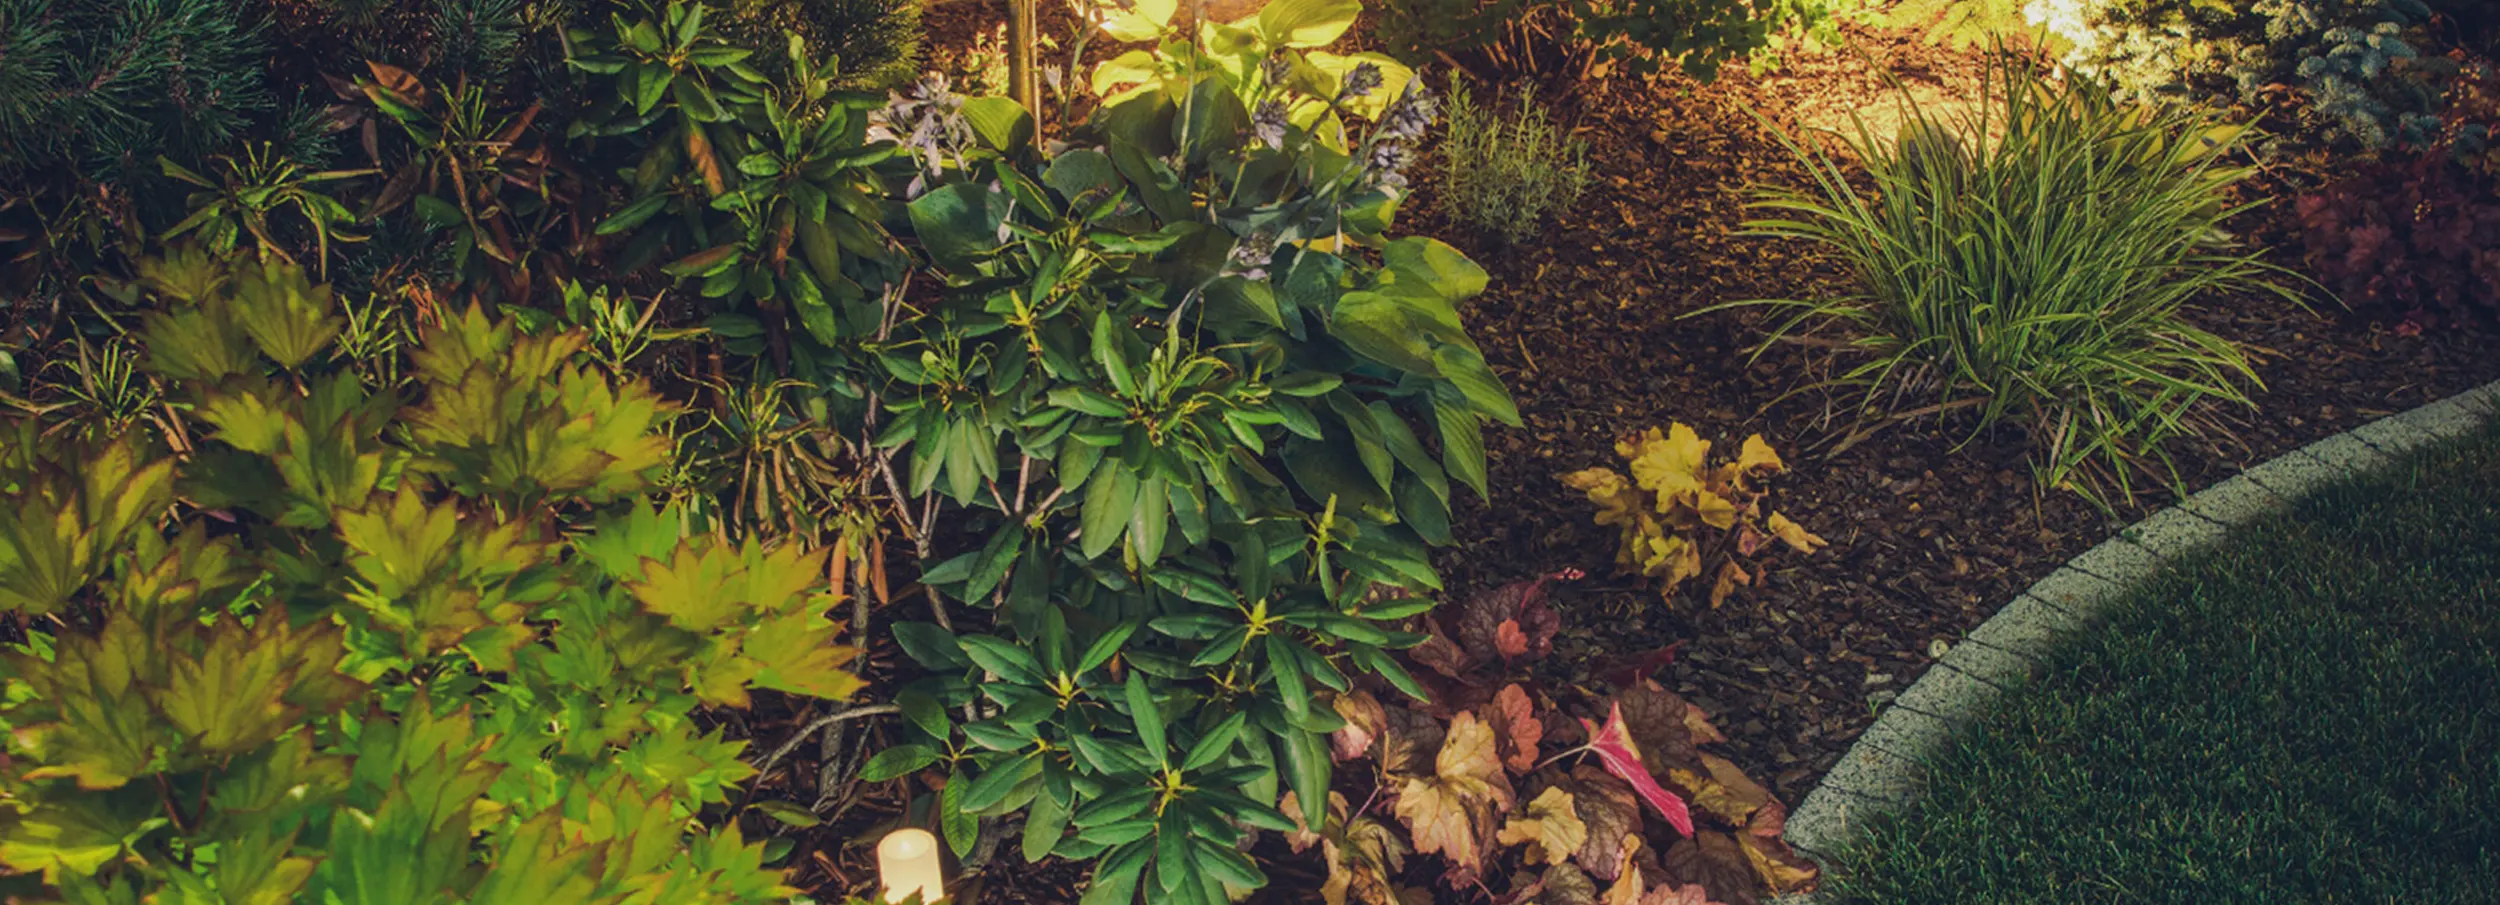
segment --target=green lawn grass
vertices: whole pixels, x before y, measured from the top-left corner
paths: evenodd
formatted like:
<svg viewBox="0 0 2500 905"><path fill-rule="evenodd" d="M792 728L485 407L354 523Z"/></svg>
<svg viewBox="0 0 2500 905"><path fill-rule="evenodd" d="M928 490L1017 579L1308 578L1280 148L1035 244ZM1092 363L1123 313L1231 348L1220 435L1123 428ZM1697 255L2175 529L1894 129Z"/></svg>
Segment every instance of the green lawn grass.
<svg viewBox="0 0 2500 905"><path fill-rule="evenodd" d="M2063 656L2047 678L2022 689L1939 759L1930 795L1903 819L1879 821L1860 848L1840 860L1827 901L1850 903L2167 903L2171 904L2500 903L2500 430L2322 494L2154 582Z"/></svg>

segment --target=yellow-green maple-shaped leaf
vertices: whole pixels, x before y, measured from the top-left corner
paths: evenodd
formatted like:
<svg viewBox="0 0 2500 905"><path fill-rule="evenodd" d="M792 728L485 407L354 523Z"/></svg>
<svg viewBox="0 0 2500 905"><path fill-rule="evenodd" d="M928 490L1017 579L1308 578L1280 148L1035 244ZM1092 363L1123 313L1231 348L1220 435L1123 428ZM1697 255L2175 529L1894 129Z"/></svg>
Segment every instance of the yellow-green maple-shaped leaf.
<svg viewBox="0 0 2500 905"><path fill-rule="evenodd" d="M837 643L840 626L810 612L798 612L768 619L744 636L740 645L743 655L761 666L754 683L763 687L837 701L847 699L862 687L860 679L841 668L857 656L857 649Z"/></svg>
<svg viewBox="0 0 2500 905"><path fill-rule="evenodd" d="M193 411L217 430L215 438L243 451L261 455L271 455L279 452L291 432L301 435L302 426L287 408L271 406L267 384L262 381L248 381L240 391L213 390L204 394Z"/></svg>
<svg viewBox="0 0 2500 905"><path fill-rule="evenodd" d="M665 617L672 626L691 632L708 632L725 624L742 610L742 602L723 590L742 577L746 566L738 553L710 543L689 543L679 546L668 560L645 560L642 579L629 585L636 600L649 612Z"/></svg>
<svg viewBox="0 0 2500 905"><path fill-rule="evenodd" d="M73 634L58 639L51 663L32 656L11 655L5 659L11 673L27 683L37 703L14 715L18 747L35 766L24 774L25 779L71 778L83 789L115 789L150 769L171 740L146 697L159 661L151 640L133 619L118 617L109 619L102 632L91 638Z"/></svg>
<svg viewBox="0 0 2500 905"><path fill-rule="evenodd" d="M805 550L795 544L784 544L766 549L750 538L740 550L745 570L736 596L762 614L799 612L825 584L827 549ZM830 606L834 601L826 599L817 602Z"/></svg>
<svg viewBox="0 0 2500 905"><path fill-rule="evenodd" d="M220 758L254 750L293 727L303 710L285 701L297 675L315 669L315 677L331 672L337 661L306 663L296 658L300 652L336 649L313 643L298 648L298 633L286 629L284 619L263 619L252 630L229 618L208 631L204 647L194 656L166 656L164 686L153 696L158 709L194 752ZM338 630L325 623L317 623L301 635Z"/></svg>
<svg viewBox="0 0 2500 905"><path fill-rule="evenodd" d="M610 889L640 886L639 878L662 869L682 848L682 822L671 799L664 793L651 793L632 777L620 772L612 774L596 785L588 782L572 783L560 808L568 824L587 841L607 845L609 854L603 865L602 884Z"/></svg>
<svg viewBox="0 0 2500 905"><path fill-rule="evenodd" d="M652 392L647 383L637 378L620 386L611 386L606 379L578 368L567 372L560 384L560 403L568 417L558 439L569 449L588 451L568 473L564 483L548 485L580 494L595 503L639 491L646 483L645 474L668 462L673 450L670 440L658 432L660 424L677 410Z"/></svg>
<svg viewBox="0 0 2500 905"><path fill-rule="evenodd" d="M67 463L45 463L18 494L0 494L0 611L50 612L93 580L135 533L148 527L171 505L173 460L143 461L130 438L124 437L82 457L73 449Z"/></svg>
<svg viewBox="0 0 2500 905"><path fill-rule="evenodd" d="M456 551L455 537L460 530L460 516L454 505L429 506L415 488L404 486L383 506L339 513L336 520L340 536L352 552L348 563L371 592L385 599L398 599L447 569Z"/></svg>
<svg viewBox="0 0 2500 905"><path fill-rule="evenodd" d="M621 768L661 788L684 792L691 801L710 803L724 800L724 789L752 775L754 770L737 757L746 745L743 741L724 741L717 730L701 737L692 736L689 726L681 724L670 729L647 732L616 757Z"/></svg>
<svg viewBox="0 0 2500 905"><path fill-rule="evenodd" d="M170 619L194 616L209 606L222 606L232 594L255 579L230 538L209 538L204 524L193 523L170 539L156 532L137 533L125 567L112 586L112 603L151 626L165 625Z"/></svg>
<svg viewBox="0 0 2500 905"><path fill-rule="evenodd" d="M347 788L350 764L344 757L316 753L309 732L288 734L269 745L231 762L209 792L210 813L242 825L286 825L286 811L308 812L328 807L328 799Z"/></svg>
<svg viewBox="0 0 2500 905"><path fill-rule="evenodd" d="M252 373L258 369L249 335L226 314L222 300L212 305L180 310L153 310L143 317L138 335L147 351L147 371L175 380L214 382L232 375Z"/></svg>
<svg viewBox="0 0 2500 905"><path fill-rule="evenodd" d="M317 862L315 858L290 856L289 852L298 834L293 829L281 832L277 826L261 824L237 833L220 834L218 855L208 872L217 880L217 892L225 905L288 905L310 877Z"/></svg>
<svg viewBox="0 0 2500 905"><path fill-rule="evenodd" d="M133 796L78 795L23 802L24 811L0 819L0 865L15 871L40 873L46 886L58 886L65 876L90 876L122 856L138 839L159 829L166 821L153 811L153 799Z"/></svg>
<svg viewBox="0 0 2500 905"><path fill-rule="evenodd" d="M1559 787L1549 787L1527 805L1524 814L1512 817L1498 834L1497 841L1505 845L1529 844L1526 861L1531 864L1542 862L1563 864L1586 843L1588 834L1586 824L1577 816L1574 799L1569 792Z"/></svg>
<svg viewBox="0 0 2500 905"><path fill-rule="evenodd" d="M760 663L740 655L736 646L714 639L707 639L703 655L681 661L680 670L686 687L706 704L744 708L749 705L748 685L763 668Z"/></svg>
<svg viewBox="0 0 2500 905"><path fill-rule="evenodd" d="M496 839L500 843L484 873L467 898L468 905L552 905L556 903L589 902L597 886L603 846L585 843L564 827L561 813L547 810Z"/></svg>
<svg viewBox="0 0 2500 905"><path fill-rule="evenodd" d="M345 323L332 312L335 307L330 287L311 285L298 265L270 260L258 267L243 267L231 287L231 317L267 356L291 371L330 346Z"/></svg>

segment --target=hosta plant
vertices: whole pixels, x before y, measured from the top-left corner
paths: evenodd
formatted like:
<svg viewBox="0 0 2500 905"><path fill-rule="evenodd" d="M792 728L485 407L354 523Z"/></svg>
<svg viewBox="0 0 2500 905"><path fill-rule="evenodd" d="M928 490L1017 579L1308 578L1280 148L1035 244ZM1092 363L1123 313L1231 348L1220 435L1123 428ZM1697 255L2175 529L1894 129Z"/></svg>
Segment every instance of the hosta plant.
<svg viewBox="0 0 2500 905"><path fill-rule="evenodd" d="M134 306L148 371L188 413L175 429L41 443L36 419L12 420L0 458L0 611L8 615L6 758L0 758L0 863L14 892L48 902L783 902L792 893L726 819L729 799L750 773L735 742L691 719L698 706L744 707L753 688L840 699L859 689L830 620L823 553L727 541L640 496L669 451L654 429L672 408L644 386L579 362L579 333L527 334L472 309L428 327L410 356L408 395L370 386L337 360L342 319L329 292L286 264L225 264L199 253L148 263L144 284L111 288Z"/></svg>
<svg viewBox="0 0 2500 905"><path fill-rule="evenodd" d="M1266 880L1240 847L1252 832L1291 828L1275 800L1296 789L1306 823L1322 821L1330 773L1326 737L1342 721L1316 700L1366 675L1421 693L1389 652L1422 639L1394 628L1439 590L1426 545L1447 540L1454 485L1484 490L1483 422L1518 420L1507 393L1463 328L1456 306L1485 288L1486 273L1446 244L1387 234L1413 150L1434 110L1421 85L1393 61L1321 50L1353 23L1354 5L1287 2L1186 35L1171 22L1172 6L1142 3L1106 23L1110 36L1156 44L1103 62L1089 80L1108 96L1054 155L1035 147L1031 116L1005 100L952 98L935 81L902 96L887 117L921 174L907 217L942 286L895 309L891 331L861 346L884 368L878 446L894 449L905 494L937 494L949 530L921 578L973 619L897 626L897 639L931 674L897 691L908 731L870 774L945 777L939 809L950 844L970 846L981 822L1022 812L1021 853L1095 860L1086 902L1222 903Z"/></svg>
<svg viewBox="0 0 2500 905"><path fill-rule="evenodd" d="M1296 852L1317 851L1328 871L1318 897L1331 905L1382 905L1483 895L1507 902L1734 903L1810 888L1818 872L1782 841L1786 808L1727 758L1702 749L1724 740L1703 712L1635 670L1608 691L1538 682L1538 664L1548 654L1559 620L1543 599L1548 578L1482 593L1456 608L1454 631L1426 619L1432 639L1413 653L1434 693L1429 702L1386 701L1367 684L1333 697L1330 705L1346 725L1330 735L1330 755L1346 767L1321 819L1303 822L1294 791L1284 802L1299 824L1287 839Z"/></svg>
<svg viewBox="0 0 2500 905"><path fill-rule="evenodd" d="M1709 603L1716 608L1738 586L1750 586L1763 570L1746 566L1775 542L1809 554L1828 542L1766 506L1769 478L1787 467L1759 434L1747 437L1736 459L1712 464L1709 455L1710 442L1679 422L1663 433L1655 428L1617 442L1616 450L1626 461L1631 478L1603 466L1565 474L1561 480L1598 506L1597 523L1616 527L1620 534L1616 563L1623 571L1661 580L1661 596L1672 601L1678 588L1689 580L1710 575Z"/></svg>
<svg viewBox="0 0 2500 905"><path fill-rule="evenodd" d="M2194 324L2185 312L2197 301L2239 293L2300 302L2280 271L2229 242L2230 188L2252 172L2226 161L2246 129L2216 125L2180 108L2113 101L2105 85L2080 75L2052 84L2027 59L2003 54L1991 66L1982 101L1972 114L1950 121L1915 109L1899 143L1882 143L1861 127L1852 142L1874 183L1870 194L1831 155L1788 140L1815 179L1811 188L1769 187L1755 208L1766 216L1748 225L1758 235L1804 240L1842 255L1855 279L1849 292L1828 299L1763 301L1793 314L1773 327L1773 338L1810 328L1837 328L1856 358L1832 384L1859 393L1860 427L1968 410L1973 434L2001 424L2020 424L2035 450L2035 473L2045 485L2132 496L2137 477L2172 478L2166 444L2182 434L2221 430L2205 407L2211 403L2250 404L2245 388L2257 380L2241 347ZM1905 411L1877 411L1907 398L1920 403Z"/></svg>

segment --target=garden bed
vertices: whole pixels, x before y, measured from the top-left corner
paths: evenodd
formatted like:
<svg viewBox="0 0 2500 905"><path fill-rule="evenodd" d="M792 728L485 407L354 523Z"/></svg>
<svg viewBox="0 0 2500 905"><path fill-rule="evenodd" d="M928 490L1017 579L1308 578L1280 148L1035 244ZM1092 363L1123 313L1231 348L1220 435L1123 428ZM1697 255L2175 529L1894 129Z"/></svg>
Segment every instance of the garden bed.
<svg viewBox="0 0 2500 905"><path fill-rule="evenodd" d="M1735 66L1710 85L1678 77L1589 81L1547 92L1555 117L1588 142L1595 180L1587 196L1532 244L1509 247L1454 226L1440 212L1429 166L1401 215L1401 230L1450 241L1488 269L1492 287L1465 311L1470 329L1517 400L1526 426L1487 432L1492 501L1460 504L1453 520L1459 543L1434 559L1455 595L1576 567L1590 577L1550 587L1564 620L1552 660L1559 681L1576 684L1676 648L1657 679L1714 716L1734 761L1784 802L1799 802L1892 698L1927 670L1939 652L2032 582L2170 498L2156 487L2106 513L2074 494L2037 490L2019 433L1969 437L1964 423L1895 426L1831 458L1803 451L1844 431L1849 413L1812 384L1826 376L1827 349L1786 342L1749 361L1766 319L1758 309L1687 315L1713 305L1751 298L1810 298L1844 290L1842 263L1810 246L1738 234L1752 186L1803 180L1804 173L1766 128L1844 127L1854 111L1876 118L1897 101L1893 80L1919 97L1970 97L1981 59L1900 33L1853 27L1842 50L1793 56L1762 75ZM2270 299L2225 299L2203 305L2196 320L2224 337L2252 345L2264 383L2255 410L2230 412L2233 436L2177 443L2179 473L2191 491L2312 440L2500 377L2489 331L2465 324L2408 336L2329 306L2311 313ZM1777 481L1774 507L1833 543L1812 556L1781 554L1763 577L1713 610L1694 587L1665 604L1652 581L1614 574L1615 529L1592 523L1592 507L1557 476L1614 462L1618 435L1680 420L1726 449L1757 432L1786 454L1793 472ZM1008 856L983 871L984 901L1073 902L1084 872L1074 864L1026 866ZM998 8L961 2L931 10L932 46L959 46L1004 18ZM799 874L830 889L859 889L870 875L864 846ZM1299 876L1278 863L1268 899L1300 902L1322 875ZM2244 216L2245 231L2280 240L2287 199ZM900 803L862 801L859 810L892 814ZM1064 10L1048 7L1042 31L1054 33Z"/></svg>

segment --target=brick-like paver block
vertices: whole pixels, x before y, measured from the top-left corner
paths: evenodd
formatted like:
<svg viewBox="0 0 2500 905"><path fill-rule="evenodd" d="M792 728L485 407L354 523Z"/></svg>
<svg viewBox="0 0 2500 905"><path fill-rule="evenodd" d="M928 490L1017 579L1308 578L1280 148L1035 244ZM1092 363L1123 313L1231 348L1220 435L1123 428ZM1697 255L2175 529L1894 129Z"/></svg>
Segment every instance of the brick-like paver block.
<svg viewBox="0 0 2500 905"><path fill-rule="evenodd" d="M2423 448L2444 438L2407 423L2398 417L2382 418L2354 429L2349 434L2390 454L2400 454Z"/></svg>
<svg viewBox="0 0 2500 905"><path fill-rule="evenodd" d="M2062 566L2027 589L2024 594L2079 619L2088 619L2100 610L2109 598L2126 590L2128 585L2104 576Z"/></svg>
<svg viewBox="0 0 2500 905"><path fill-rule="evenodd" d="M2342 473L2366 472L2392 463L2394 459L2391 455L2351 434L2340 434L2313 443L2298 450L2298 454L2307 455Z"/></svg>
<svg viewBox="0 0 2500 905"><path fill-rule="evenodd" d="M2494 416L2494 400L2479 390L2446 399L2391 417L2402 425L2444 439L2465 436L2489 422Z"/></svg>
<svg viewBox="0 0 2500 905"><path fill-rule="evenodd" d="M1921 762L1890 753L1860 740L1836 764L1819 784L1873 800L1860 805L1905 806L1915 800L1925 787L1925 766Z"/></svg>
<svg viewBox="0 0 2500 905"><path fill-rule="evenodd" d="M2315 457L2295 451L2248 469L2240 475L2290 501L2295 501L2344 476L2344 472L2329 466Z"/></svg>
<svg viewBox="0 0 2500 905"><path fill-rule="evenodd" d="M2027 593L2006 606L1967 636L1964 643L1977 643L2040 660L2047 657L2094 621L2091 617L2051 607Z"/></svg>
<svg viewBox="0 0 2500 905"><path fill-rule="evenodd" d="M2181 502L2180 507L2192 513L2226 525L2241 525L2265 514L2282 508L2297 499L2285 495L2240 475L2215 484Z"/></svg>
<svg viewBox="0 0 2500 905"><path fill-rule="evenodd" d="M1975 679L2006 688L2016 687L2043 674L2041 664L2033 659L1983 644L1957 644L1938 664L1938 668L1959 670Z"/></svg>
<svg viewBox="0 0 2500 905"><path fill-rule="evenodd" d="M1979 680L1957 669L1932 667L1891 703L1890 707L1915 712L1950 723L1963 724L1979 718L2000 692L1999 687Z"/></svg>
<svg viewBox="0 0 2500 905"><path fill-rule="evenodd" d="M2211 520L2175 507L2170 507L2159 511L2134 525L2120 531L2116 541L2135 545L2165 563L2172 561L2218 541L2227 533L2225 528Z"/></svg>

